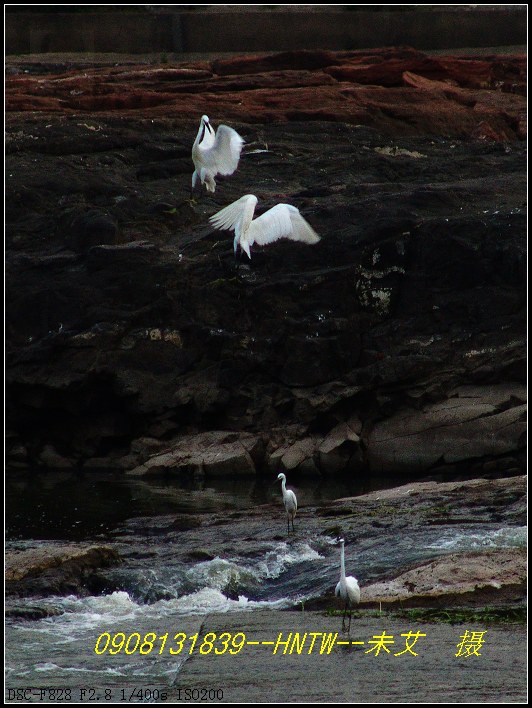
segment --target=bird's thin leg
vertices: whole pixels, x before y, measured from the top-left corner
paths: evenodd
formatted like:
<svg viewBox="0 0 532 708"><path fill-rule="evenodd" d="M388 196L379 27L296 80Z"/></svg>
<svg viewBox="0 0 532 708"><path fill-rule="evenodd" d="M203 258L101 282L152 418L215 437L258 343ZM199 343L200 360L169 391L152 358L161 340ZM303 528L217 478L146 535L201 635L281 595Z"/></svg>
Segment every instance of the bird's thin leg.
<svg viewBox="0 0 532 708"><path fill-rule="evenodd" d="M347 601L346 601L344 609L343 619L342 624L342 631L345 631L345 621L347 610Z"/></svg>
<svg viewBox="0 0 532 708"><path fill-rule="evenodd" d="M235 263L237 270L239 266L238 251L238 236L235 235L234 242L233 241L234 253Z"/></svg>
<svg viewBox="0 0 532 708"><path fill-rule="evenodd" d="M349 621L348 630L348 634L350 634L350 628L352 616L352 609L353 608L349 607Z"/></svg>
<svg viewBox="0 0 532 708"><path fill-rule="evenodd" d="M290 518L291 517L287 516L288 529L287 534L288 532L288 536L290 532Z"/></svg>
<svg viewBox="0 0 532 708"><path fill-rule="evenodd" d="M292 514L292 531L295 532L294 523L294 517Z"/></svg>
<svg viewBox="0 0 532 708"><path fill-rule="evenodd" d="M194 194L195 188L197 181L197 173L198 172L194 171L191 182L190 195L190 202L191 202L195 203Z"/></svg>

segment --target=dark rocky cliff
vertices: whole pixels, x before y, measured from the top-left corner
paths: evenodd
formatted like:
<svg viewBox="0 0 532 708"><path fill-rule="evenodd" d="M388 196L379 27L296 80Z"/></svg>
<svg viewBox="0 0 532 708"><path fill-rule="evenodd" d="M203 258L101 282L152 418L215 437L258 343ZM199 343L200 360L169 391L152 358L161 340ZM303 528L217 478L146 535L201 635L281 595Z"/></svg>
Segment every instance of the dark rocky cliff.
<svg viewBox="0 0 532 708"><path fill-rule="evenodd" d="M259 471L269 467L315 471L435 473L516 473L524 466L526 249L525 61L523 57L430 58L410 49L365 52L299 52L172 66L54 67L10 61L7 82L7 371L8 453L11 466L118 468L144 474L170 470L214 473ZM233 263L231 235L211 230L207 217L249 191L257 195L261 211L281 201L296 205L323 239L314 247L285 242L254 250L251 262ZM248 142L237 173L219 183L215 195L187 201L192 167L190 152L201 113L234 126Z"/></svg>

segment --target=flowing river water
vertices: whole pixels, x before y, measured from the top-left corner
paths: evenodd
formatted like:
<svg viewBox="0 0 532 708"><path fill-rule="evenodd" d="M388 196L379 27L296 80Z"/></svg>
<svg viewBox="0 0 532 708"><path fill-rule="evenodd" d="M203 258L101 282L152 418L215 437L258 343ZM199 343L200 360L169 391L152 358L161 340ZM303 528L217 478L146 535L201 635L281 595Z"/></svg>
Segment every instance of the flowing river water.
<svg viewBox="0 0 532 708"><path fill-rule="evenodd" d="M370 491L370 486L361 487L347 481L313 479L298 482L297 491L300 508L295 533L287 536L279 485L244 479L191 482L147 481L106 474L78 475L60 472L43 475L7 477L7 549L39 548L58 541L85 541L114 546L124 563L101 571L101 587L88 596L8 598L7 608L22 604L45 610L50 616L32 620L8 618L6 628L6 686L12 690L22 687L127 687L133 681L158 690L175 684L187 653L117 653L112 660L94 651L101 633L132 635L155 632L159 648L165 633L195 635L208 615L241 612L244 632L248 615L256 610L304 607L304 603L332 592L338 579L338 555L336 525L329 520L320 525L305 515L305 507L318 507L330 500ZM460 525L405 526L398 531L384 522L356 540L356 556L346 548L348 565L363 585L393 575L396 569L450 552L525 546L526 527L479 522ZM138 701L153 702L156 694L139 694ZM388 479L381 486L395 486Z"/></svg>

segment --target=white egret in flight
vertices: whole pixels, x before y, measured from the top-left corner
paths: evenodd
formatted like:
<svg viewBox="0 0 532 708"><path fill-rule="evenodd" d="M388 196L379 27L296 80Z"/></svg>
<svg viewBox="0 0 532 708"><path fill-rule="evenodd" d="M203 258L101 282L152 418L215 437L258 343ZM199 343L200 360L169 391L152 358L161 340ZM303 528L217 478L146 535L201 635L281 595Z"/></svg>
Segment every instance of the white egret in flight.
<svg viewBox="0 0 532 708"><path fill-rule="evenodd" d="M301 215L297 208L288 204L278 204L257 218L253 220L254 211L258 201L255 195L247 194L215 214L209 219L215 228L235 231L234 250L236 257L238 244L251 260L250 248L253 244L266 245L283 238L310 244L315 244L320 241L320 237Z"/></svg>
<svg viewBox="0 0 532 708"><path fill-rule="evenodd" d="M214 179L215 175L232 175L237 168L244 140L235 130L225 125L219 125L216 134L209 121L208 116L203 115L200 122L200 126L192 150L192 158L195 168L192 178L192 191L194 190L198 177L206 187L207 191L214 193L216 184Z"/></svg>
<svg viewBox="0 0 532 708"><path fill-rule="evenodd" d="M288 529L288 534L290 531L290 518L292 521L292 530L295 531L294 526L294 520L297 510L297 501L295 493L291 490L286 489L286 477L283 473L279 473L277 479L282 481L282 488L283 502L287 513Z"/></svg>
<svg viewBox="0 0 532 708"><path fill-rule="evenodd" d="M337 585L335 591L336 597L340 597L345 603L342 626L342 630L345 631L345 620L347 611L349 608L349 621L348 634L350 630L352 607L360 602L360 590L357 579L351 575L346 577L345 570L345 564L344 539L340 539L339 542L341 546L341 571L340 580Z"/></svg>

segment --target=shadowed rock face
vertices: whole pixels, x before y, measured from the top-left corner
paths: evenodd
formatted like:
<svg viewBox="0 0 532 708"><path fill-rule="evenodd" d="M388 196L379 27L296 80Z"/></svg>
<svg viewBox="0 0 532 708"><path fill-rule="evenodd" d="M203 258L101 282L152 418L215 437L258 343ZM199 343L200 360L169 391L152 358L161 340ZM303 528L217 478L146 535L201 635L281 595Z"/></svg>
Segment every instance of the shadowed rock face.
<svg viewBox="0 0 532 708"><path fill-rule="evenodd" d="M220 473L233 468L243 473L279 466L304 472L371 469L445 473L471 469L515 474L523 464L526 179L521 58L428 58L410 49L370 53L291 53L171 67L115 67L41 76L13 74L8 79L7 158L7 297L9 446L12 465L111 467L130 470ZM231 235L210 230L207 217L249 191L259 198L257 214L279 202L294 203L323 239L315 247L284 241L252 252L252 262L233 263ZM220 182L215 195L186 201L193 167L190 154L200 114L207 112L215 125L227 121L248 142L236 175Z"/></svg>
<svg viewBox="0 0 532 708"><path fill-rule="evenodd" d="M463 387L452 393L446 402L426 405L421 410L407 409L385 420L375 424L368 438L368 450L372 469L386 471L394 471L400 468L413 470L430 468L439 460L450 463L491 454L495 456L512 451L517 440L526 436L526 392L524 387L499 386L489 387ZM520 400L524 405L517 405ZM497 397L498 392L503 396Z"/></svg>

